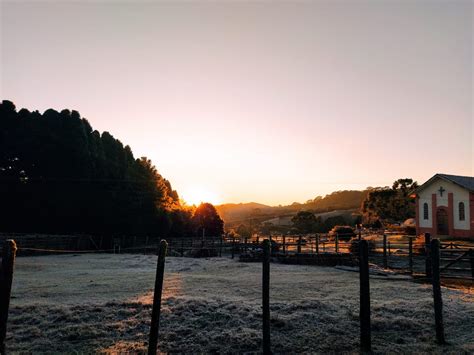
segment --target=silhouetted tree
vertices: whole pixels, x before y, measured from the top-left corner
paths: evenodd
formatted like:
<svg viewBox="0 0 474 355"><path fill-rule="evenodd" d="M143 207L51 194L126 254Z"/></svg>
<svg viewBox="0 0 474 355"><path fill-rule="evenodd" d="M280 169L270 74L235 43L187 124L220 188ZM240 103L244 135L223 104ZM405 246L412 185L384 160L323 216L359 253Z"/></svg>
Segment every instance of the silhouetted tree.
<svg viewBox="0 0 474 355"><path fill-rule="evenodd" d="M415 206L414 199L409 196L419 184L411 179L399 179L393 183L393 187L376 188L370 191L363 203L361 209L367 223L372 223L379 219L393 221L402 221L408 218L414 217L415 213Z"/></svg>
<svg viewBox="0 0 474 355"><path fill-rule="evenodd" d="M338 226L344 226L348 224L348 221L342 216L332 216L334 217L329 217L324 221L323 225L322 232L329 232L333 227Z"/></svg>
<svg viewBox="0 0 474 355"><path fill-rule="evenodd" d="M252 235L252 231L249 225L241 224L237 227L236 231L238 234L240 236L244 238L250 238Z"/></svg>
<svg viewBox="0 0 474 355"><path fill-rule="evenodd" d="M306 211L300 211L290 220L292 221L295 228L301 233L310 233L314 231L315 231L316 227L317 220L315 216L312 212Z"/></svg>
<svg viewBox="0 0 474 355"><path fill-rule="evenodd" d="M220 217L217 211L213 205L209 203L201 203L196 209L193 216L193 222L195 223L197 236L203 235L203 231L206 236L216 237L220 237L224 232L224 222Z"/></svg>
<svg viewBox="0 0 474 355"><path fill-rule="evenodd" d="M41 114L23 109L17 112L14 103L4 100L0 105L0 195L2 199L0 210L2 221L0 225L1 231L63 233L82 232L94 234L150 235L155 236L167 234L172 224L172 212L180 209L178 194L171 187L170 183L160 175L148 158L135 159L129 146L125 146L108 132L99 133L92 128L89 122L76 111L64 110L60 112L50 109ZM176 221L175 228L188 222Z"/></svg>
<svg viewBox="0 0 474 355"><path fill-rule="evenodd" d="M192 218L193 214L193 208L182 208L171 211L170 215L171 223L171 227L168 236L171 238L177 238L194 237L196 234L196 226Z"/></svg>

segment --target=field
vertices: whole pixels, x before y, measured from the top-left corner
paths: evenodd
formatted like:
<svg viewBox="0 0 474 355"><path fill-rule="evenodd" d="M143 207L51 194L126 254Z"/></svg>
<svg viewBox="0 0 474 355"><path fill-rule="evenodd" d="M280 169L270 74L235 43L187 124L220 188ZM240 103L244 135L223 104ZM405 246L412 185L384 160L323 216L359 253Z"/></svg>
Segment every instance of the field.
<svg viewBox="0 0 474 355"><path fill-rule="evenodd" d="M21 257L17 259L10 311L7 347L11 352L112 352L146 350L156 261L156 256L125 254L94 254L84 255ZM261 303L260 299L261 265L243 263L227 258L199 259L168 257L166 264L159 347L162 352L254 352L260 350L261 328ZM358 273L329 267L285 265L273 263L271 267L271 302L272 348L275 353L318 352L358 352L359 336L358 307L359 288ZM371 281L373 350L377 353L436 352L474 352L474 294L472 290L443 289L446 336L449 344L439 347L435 342L431 289L429 285L418 284L404 278L387 277L373 274Z"/></svg>

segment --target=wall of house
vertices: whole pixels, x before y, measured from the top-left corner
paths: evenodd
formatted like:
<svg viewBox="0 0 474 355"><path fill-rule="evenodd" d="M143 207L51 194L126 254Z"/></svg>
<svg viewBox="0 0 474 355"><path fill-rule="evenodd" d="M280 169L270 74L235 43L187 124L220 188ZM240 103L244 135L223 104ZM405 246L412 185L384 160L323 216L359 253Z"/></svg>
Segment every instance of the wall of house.
<svg viewBox="0 0 474 355"><path fill-rule="evenodd" d="M472 216L474 216L474 205L472 199L473 194L457 185L439 178L434 180L431 184L418 193L417 212L418 232L421 233L427 232L436 234L436 211L437 207L447 207L450 227L450 235L463 237L474 235L474 221ZM462 222L459 217L459 203L464 202L465 218ZM426 202L428 205L428 219L424 220L423 207ZM444 188L443 196L440 196L439 190L441 186Z"/></svg>
<svg viewBox="0 0 474 355"><path fill-rule="evenodd" d="M418 203L419 226L419 227L424 228L432 228L433 224L432 202L431 195L429 195L429 198L425 197L423 193L423 197L420 197ZM424 219L424 204L426 203L428 207L428 219Z"/></svg>

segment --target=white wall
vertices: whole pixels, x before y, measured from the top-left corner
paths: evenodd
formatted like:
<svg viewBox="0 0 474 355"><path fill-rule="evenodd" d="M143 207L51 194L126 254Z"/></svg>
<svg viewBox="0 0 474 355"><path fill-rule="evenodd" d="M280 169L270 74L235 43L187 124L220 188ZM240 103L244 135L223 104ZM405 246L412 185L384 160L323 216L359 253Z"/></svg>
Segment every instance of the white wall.
<svg viewBox="0 0 474 355"><path fill-rule="evenodd" d="M432 224L433 220L432 215L432 201L431 196L430 194L428 199L428 197L422 197L420 193L419 204L419 219L420 227L425 228L432 228ZM428 218L426 221L424 218L424 208L423 210L424 203L428 203Z"/></svg>
<svg viewBox="0 0 474 355"><path fill-rule="evenodd" d="M467 198L461 196L460 198L456 198L456 195L454 195L454 201L453 199L454 206L453 210L454 210L454 229L469 230L470 228L470 215L469 196L469 192ZM465 217L464 221L460 221L459 218L459 202L463 202L464 203Z"/></svg>
<svg viewBox="0 0 474 355"><path fill-rule="evenodd" d="M432 194L436 194L437 206L443 206L448 207L448 194L453 192L454 227L455 229L468 230L470 229L470 216L469 195L469 191L454 184L438 178L434 180L431 184L418 193L419 197L419 205L420 227L424 227L431 228L433 219L432 212ZM465 208L465 221L459 221L459 202L464 202ZM429 212L429 220L423 220L423 203L428 202ZM441 198L439 190L441 186L445 189Z"/></svg>

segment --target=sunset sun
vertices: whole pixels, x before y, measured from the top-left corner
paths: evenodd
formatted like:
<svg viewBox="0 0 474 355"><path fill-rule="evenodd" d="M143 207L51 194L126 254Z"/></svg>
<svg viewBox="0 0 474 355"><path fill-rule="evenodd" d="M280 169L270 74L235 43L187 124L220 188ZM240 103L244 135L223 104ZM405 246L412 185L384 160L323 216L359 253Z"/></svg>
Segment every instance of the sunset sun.
<svg viewBox="0 0 474 355"><path fill-rule="evenodd" d="M194 187L187 190L182 193L182 199L189 205L198 205L203 202L209 202L207 203L217 204L221 203L220 199L217 193L208 189L200 187Z"/></svg>

